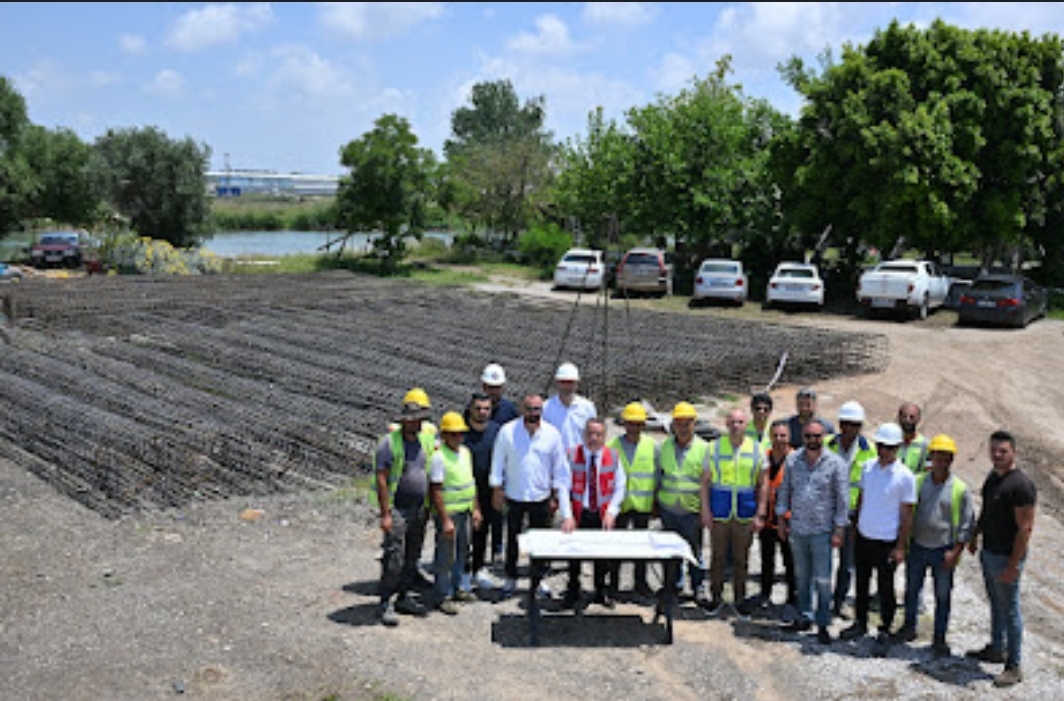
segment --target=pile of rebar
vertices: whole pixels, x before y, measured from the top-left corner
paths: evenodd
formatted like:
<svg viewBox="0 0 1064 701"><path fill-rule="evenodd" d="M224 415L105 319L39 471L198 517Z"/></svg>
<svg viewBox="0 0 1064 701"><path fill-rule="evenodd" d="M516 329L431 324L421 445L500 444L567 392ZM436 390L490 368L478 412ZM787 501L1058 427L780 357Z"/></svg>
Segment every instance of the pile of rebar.
<svg viewBox="0 0 1064 701"><path fill-rule="evenodd" d="M681 399L696 402L730 393L742 395L771 381L786 356L780 383L799 384L882 370L888 357L887 337L694 314L641 311L615 301L580 305L341 273L305 275L217 276L161 278L94 277L72 280L29 279L0 289L6 317L0 339L0 437L22 448L27 467L79 502L111 518L138 509L179 507L193 500L338 485L370 470L376 445L410 387L422 386L430 395L436 420L445 410L462 410L485 364L498 361L506 369L508 396L551 392L553 371L561 361L576 362L583 378L579 389L610 415L629 400L643 399L665 410Z"/></svg>

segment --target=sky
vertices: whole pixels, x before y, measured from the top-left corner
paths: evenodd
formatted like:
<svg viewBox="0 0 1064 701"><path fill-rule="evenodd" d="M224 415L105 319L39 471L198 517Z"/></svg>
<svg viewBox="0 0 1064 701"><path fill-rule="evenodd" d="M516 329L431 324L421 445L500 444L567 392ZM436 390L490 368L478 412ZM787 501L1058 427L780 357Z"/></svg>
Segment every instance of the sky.
<svg viewBox="0 0 1064 701"><path fill-rule="evenodd" d="M1064 11L1058 3L288 3L7 3L0 3L0 72L26 101L30 122L51 129L69 129L89 144L111 129L156 127L172 139L190 139L211 148L211 168L339 175L342 146L369 133L380 116L393 113L407 120L420 145L441 156L454 110L469 106L472 85L508 79L522 103L542 96L546 111L545 127L559 141L585 137L589 114L601 107L606 118L623 125L625 112L675 95L713 73L720 58L730 55L733 72L728 78L746 97L763 99L796 117L801 99L780 77L777 67L796 55L816 68L818 55L864 44L893 20L924 28L936 19L964 29L989 28L1034 35L1064 34Z"/></svg>

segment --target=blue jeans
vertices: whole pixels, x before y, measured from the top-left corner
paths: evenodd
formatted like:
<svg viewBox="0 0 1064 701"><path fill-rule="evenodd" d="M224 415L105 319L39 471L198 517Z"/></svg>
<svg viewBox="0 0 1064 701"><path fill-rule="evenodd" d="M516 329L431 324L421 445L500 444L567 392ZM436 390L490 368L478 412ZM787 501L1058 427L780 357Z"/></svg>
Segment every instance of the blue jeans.
<svg viewBox="0 0 1064 701"><path fill-rule="evenodd" d="M854 572L855 563L854 552L856 527L852 523L844 528L843 542L839 550L839 558L836 572L833 599L834 608L840 609L845 602L850 590Z"/></svg>
<svg viewBox="0 0 1064 701"><path fill-rule="evenodd" d="M931 569L934 591L935 610L934 615L934 641L945 643L951 608L951 597L955 569L944 567L944 557L950 547L926 548L912 541L906 560L906 585L904 599L904 623L902 627L916 629L919 612L919 602L927 571Z"/></svg>
<svg viewBox="0 0 1064 701"><path fill-rule="evenodd" d="M1022 656L1023 622L1019 602L1019 585L1025 560L1021 560L1019 567L1019 574L1015 582L1005 583L1001 581L1001 575L1009 562L1010 556L996 554L981 550L980 554L983 576L991 611L991 648L1006 651L1006 667L1017 667L1021 664Z"/></svg>
<svg viewBox="0 0 1064 701"><path fill-rule="evenodd" d="M705 577L705 572L702 554L703 536L700 513L687 513L679 514L663 510L660 513L663 530L678 533L689 544L694 555L698 561L698 565L688 563L687 569L690 580L692 593L696 596L700 594ZM666 585L677 586L680 582L666 582Z"/></svg>
<svg viewBox="0 0 1064 701"><path fill-rule="evenodd" d="M444 536L439 515L435 517L436 530L434 560L435 590L437 600L441 601L445 598L453 597L461 581L467 554L469 550L472 513L467 511L449 514L454 526L453 538Z"/></svg>
<svg viewBox="0 0 1064 701"><path fill-rule="evenodd" d="M814 621L818 627L827 627L831 621L832 587L831 579L833 558L831 541L832 533L828 532L806 535L791 533L789 539L793 557L797 590L798 608L803 618ZM815 589L816 607L814 616L813 599Z"/></svg>

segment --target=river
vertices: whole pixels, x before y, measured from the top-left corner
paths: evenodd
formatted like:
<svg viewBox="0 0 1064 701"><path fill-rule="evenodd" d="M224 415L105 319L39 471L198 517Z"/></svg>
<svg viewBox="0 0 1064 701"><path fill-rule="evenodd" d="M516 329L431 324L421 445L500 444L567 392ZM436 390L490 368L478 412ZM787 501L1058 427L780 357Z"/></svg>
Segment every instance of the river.
<svg viewBox="0 0 1064 701"><path fill-rule="evenodd" d="M323 248L328 242L336 240L343 235L338 232L277 231L245 231L243 232L219 232L203 242L202 248L222 257L242 257L253 256L276 257L301 254L315 254L324 252ZM355 234L346 243L346 251L361 251L368 250L373 234ZM424 236L440 239L449 245L453 237L450 232L440 231L429 231Z"/></svg>

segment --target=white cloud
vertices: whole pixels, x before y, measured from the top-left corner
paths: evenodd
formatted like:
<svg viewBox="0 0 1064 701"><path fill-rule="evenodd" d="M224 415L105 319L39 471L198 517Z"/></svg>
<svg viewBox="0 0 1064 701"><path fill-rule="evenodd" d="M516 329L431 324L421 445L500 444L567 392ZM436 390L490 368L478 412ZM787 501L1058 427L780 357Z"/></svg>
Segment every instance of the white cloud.
<svg viewBox="0 0 1064 701"><path fill-rule="evenodd" d="M236 42L243 34L256 31L267 24L272 20L272 10L269 2L240 4L209 5L201 9L190 11L178 19L166 40L167 45L183 51L196 51L218 45Z"/></svg>
<svg viewBox="0 0 1064 701"><path fill-rule="evenodd" d="M107 87L118 85L123 82L123 78L121 74L114 71L97 70L90 72L88 81L90 86L94 88Z"/></svg>
<svg viewBox="0 0 1064 701"><path fill-rule="evenodd" d="M132 55L145 55L148 51L148 45L145 39L139 35L131 34L123 34L119 39L119 46L123 52Z"/></svg>
<svg viewBox="0 0 1064 701"><path fill-rule="evenodd" d="M557 58L572 53L576 48L570 37L567 25L554 15L543 15L534 20L538 31L534 34L523 32L507 42L507 48L513 52L542 55Z"/></svg>
<svg viewBox="0 0 1064 701"><path fill-rule="evenodd" d="M181 74L171 69L162 69L156 74L151 83L145 86L144 91L156 97L174 98L183 93L185 85L185 81Z"/></svg>
<svg viewBox="0 0 1064 701"><path fill-rule="evenodd" d="M270 57L278 62L270 78L271 87L285 92L312 98L321 98L336 99L352 94L354 86L350 77L344 70L333 64L309 48L301 46L286 46L275 49Z"/></svg>
<svg viewBox="0 0 1064 701"><path fill-rule="evenodd" d="M627 27L636 27L646 25L653 21L657 13L657 7L650 3L630 2L587 2L581 15L584 22L591 25L613 25Z"/></svg>
<svg viewBox="0 0 1064 701"><path fill-rule="evenodd" d="M650 73L656 93L673 94L678 93L684 89L689 88L693 79L700 73L691 60L683 55L670 52L664 56L657 68L650 70Z"/></svg>
<svg viewBox="0 0 1064 701"><path fill-rule="evenodd" d="M315 5L320 9L318 22L328 30L358 39L379 39L401 33L408 28L424 21L439 18L443 12L443 3L431 2L322 2Z"/></svg>

